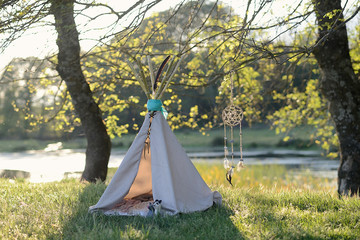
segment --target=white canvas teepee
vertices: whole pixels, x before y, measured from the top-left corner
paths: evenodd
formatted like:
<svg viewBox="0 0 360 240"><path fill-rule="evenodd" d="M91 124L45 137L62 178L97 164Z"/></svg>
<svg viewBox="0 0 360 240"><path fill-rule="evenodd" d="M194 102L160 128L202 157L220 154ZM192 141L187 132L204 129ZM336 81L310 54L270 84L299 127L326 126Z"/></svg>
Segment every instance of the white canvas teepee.
<svg viewBox="0 0 360 240"><path fill-rule="evenodd" d="M155 113L153 117L148 113L140 130L125 156L120 166L109 185L98 202L95 206L90 207L90 211L101 210L106 214L133 215L146 215L148 210L147 207L148 201L142 201L146 204L142 204L141 200L147 195L152 195L152 199L157 199L162 200L162 210L169 214L186 213L205 210L212 206L214 202L221 205L222 196L217 192L212 192L201 177L176 138L160 111ZM119 204L132 199L139 199L136 206L131 206L116 208ZM150 132L148 136L148 129Z"/></svg>
<svg viewBox="0 0 360 240"><path fill-rule="evenodd" d="M164 60L155 78L151 64L150 57L148 57L152 95L149 90L149 85L142 69L141 61L134 59L134 62L138 64L139 73L135 71L135 67L129 62L132 69L148 99L147 107L149 111L138 134L126 154L119 168L97 204L89 208L90 212L100 210L106 214L125 215L141 215L146 216L148 212L148 205L155 200L161 200L162 212L169 214L186 213L206 210L214 204L221 204L222 198L220 194L215 191L213 193L203 180L190 160L173 133L163 115L164 111L160 99L164 93L181 61L182 57L175 65L175 57L169 64L161 81L160 78L161 73L170 58L170 56Z"/></svg>

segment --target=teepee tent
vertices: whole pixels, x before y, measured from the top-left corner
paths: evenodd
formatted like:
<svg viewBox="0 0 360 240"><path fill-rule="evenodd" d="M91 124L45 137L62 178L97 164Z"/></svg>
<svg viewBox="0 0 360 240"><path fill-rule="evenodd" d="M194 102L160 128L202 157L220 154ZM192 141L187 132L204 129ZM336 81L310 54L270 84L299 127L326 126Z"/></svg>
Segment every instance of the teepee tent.
<svg viewBox="0 0 360 240"><path fill-rule="evenodd" d="M160 99L150 99L147 104L148 112L143 123L141 128L127 152L122 162L107 188L96 205L90 207L90 212L97 211L101 211L106 214L117 215L139 215L146 216L148 212L148 204L155 200L161 200L162 211L168 214L187 213L206 210L214 204L212 203L221 204L222 197L219 193L210 189L201 177L175 136L164 117L164 111ZM160 92L159 96L172 78L168 78L162 88L156 89L156 77L152 83L153 96ZM173 75L177 67L170 67L164 77ZM152 73L150 61L149 62L150 72Z"/></svg>

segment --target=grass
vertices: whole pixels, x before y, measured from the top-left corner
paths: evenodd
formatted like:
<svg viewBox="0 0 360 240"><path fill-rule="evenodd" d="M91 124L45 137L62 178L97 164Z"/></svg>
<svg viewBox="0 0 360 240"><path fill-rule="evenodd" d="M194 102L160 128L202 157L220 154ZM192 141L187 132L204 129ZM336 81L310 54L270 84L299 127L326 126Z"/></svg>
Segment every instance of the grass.
<svg viewBox="0 0 360 240"><path fill-rule="evenodd" d="M33 184L20 179L16 180L0 179L1 188L0 193L0 239L360 239L360 202L358 198L345 198L339 199L336 194L335 180L313 177L307 174L299 174L292 172L281 166L254 166L248 167L234 176L234 187L230 187L224 178L225 170L218 164L210 164L196 163L199 172L212 189L219 191L223 197L223 207L211 207L208 211L169 217L150 218L134 217L111 217L87 214L87 208L98 201L107 185L100 183L94 184L82 183L74 179L51 183ZM116 169L110 169L109 175L113 175Z"/></svg>

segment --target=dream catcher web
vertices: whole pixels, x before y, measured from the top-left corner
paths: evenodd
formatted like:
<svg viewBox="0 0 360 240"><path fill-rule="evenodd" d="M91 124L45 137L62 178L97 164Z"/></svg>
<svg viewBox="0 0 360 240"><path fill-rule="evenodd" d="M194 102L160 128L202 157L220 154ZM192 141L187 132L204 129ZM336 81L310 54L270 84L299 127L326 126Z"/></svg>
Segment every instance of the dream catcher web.
<svg viewBox="0 0 360 240"><path fill-rule="evenodd" d="M227 181L232 185L232 180L234 172L235 167L234 144L234 127L239 126L240 154L240 158L236 166L236 170L239 171L244 167L242 148L242 130L243 110L239 106L235 106L233 102L233 87L234 89L232 74L230 76L231 85L230 104L223 110L222 114L222 118L224 126L224 167L227 171L226 176ZM227 134L227 130L228 126L230 129L230 140L228 139ZM227 146L227 145L229 141L230 143L231 155ZM230 161L228 158L229 155Z"/></svg>

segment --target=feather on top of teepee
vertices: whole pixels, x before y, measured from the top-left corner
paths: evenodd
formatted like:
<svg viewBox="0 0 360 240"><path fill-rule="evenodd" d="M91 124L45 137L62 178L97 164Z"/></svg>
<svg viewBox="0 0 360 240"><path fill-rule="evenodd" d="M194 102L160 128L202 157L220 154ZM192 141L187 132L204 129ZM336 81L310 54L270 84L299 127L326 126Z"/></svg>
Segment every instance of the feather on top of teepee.
<svg viewBox="0 0 360 240"><path fill-rule="evenodd" d="M143 65L141 61L130 55L129 53L125 52L133 61L131 62L127 60L128 64L133 72L141 87L145 93L148 99L160 99L169 85L172 79L182 60L183 56L182 55L176 64L175 57L171 60L166 69L162 77L160 77L165 68L166 65L169 61L171 56L167 56L160 66L157 72L156 77L152 67L151 60L149 56L147 56L151 84L148 83L143 69ZM151 90L149 87L149 84L151 86ZM133 65L136 64L137 68ZM149 91L152 90L152 93Z"/></svg>
<svg viewBox="0 0 360 240"><path fill-rule="evenodd" d="M167 56L165 60L162 63L157 73L153 87L153 90L156 91L157 86L157 82L159 82L159 79L162 72L165 66L168 62L170 58L170 54L169 56Z"/></svg>

